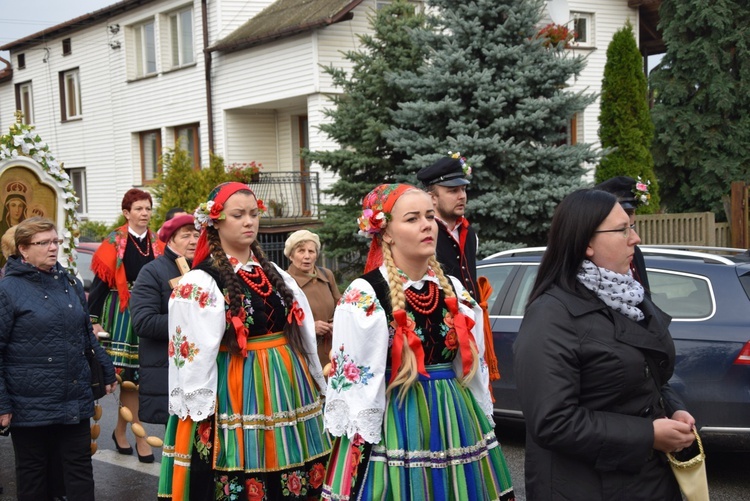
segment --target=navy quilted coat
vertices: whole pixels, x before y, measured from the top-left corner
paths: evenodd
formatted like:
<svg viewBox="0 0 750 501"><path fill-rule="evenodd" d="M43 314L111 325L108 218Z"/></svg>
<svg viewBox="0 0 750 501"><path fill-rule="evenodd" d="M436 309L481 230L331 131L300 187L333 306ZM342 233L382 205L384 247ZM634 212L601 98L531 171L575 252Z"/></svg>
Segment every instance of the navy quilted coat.
<svg viewBox="0 0 750 501"><path fill-rule="evenodd" d="M84 354L87 335L104 369L105 381L115 382L114 369L110 359L99 345L92 331L83 289L80 283L63 269L58 262L52 272L45 272L22 261L17 257L10 257L5 275L0 282L0 415L12 413L11 426L44 426L52 424L73 424L93 416L93 398L90 386L90 370Z"/></svg>

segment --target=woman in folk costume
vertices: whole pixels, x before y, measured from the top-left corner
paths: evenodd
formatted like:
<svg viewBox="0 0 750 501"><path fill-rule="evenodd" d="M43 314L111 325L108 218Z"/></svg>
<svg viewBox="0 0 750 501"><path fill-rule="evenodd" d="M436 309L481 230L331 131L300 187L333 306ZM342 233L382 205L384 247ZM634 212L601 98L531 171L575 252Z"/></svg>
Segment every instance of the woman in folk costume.
<svg viewBox="0 0 750 501"><path fill-rule="evenodd" d="M266 258L257 241L260 214L264 207L246 184L234 182L218 185L194 214L201 233L191 271L182 277L169 302L169 354L170 418L167 425L158 496L177 500L234 499L278 500L319 498L331 443L323 427L321 394L326 389L317 352L313 317L307 300L293 278Z"/></svg>
<svg viewBox="0 0 750 501"><path fill-rule="evenodd" d="M142 267L163 254L164 245L149 228L152 212L152 198L148 192L134 188L126 191L121 203L122 211L127 223L109 234L99 247L92 258L91 269L95 274L88 298L89 310L94 332L97 336L102 331L109 333L109 338L100 342L112 359L116 371L124 382L128 381L137 385L139 381L138 334L133 332L129 308L130 291ZM127 422L119 412L117 423L112 435L117 451L121 454L130 455L134 452L126 437ZM138 413L139 403L137 391L124 391L121 386L120 397L121 404L132 411L134 423L139 423ZM149 463L155 461L150 446L143 437L136 436L136 451L141 462Z"/></svg>
<svg viewBox="0 0 750 501"><path fill-rule="evenodd" d="M444 275L435 257L437 230L433 204L428 194L407 184L379 185L364 198L360 230L373 239L364 275L349 285L334 313L332 368L329 375L325 418L326 428L336 439L326 475L323 494L324 499L451 500L514 500L510 476L495 433L483 344L481 310L457 279Z"/></svg>

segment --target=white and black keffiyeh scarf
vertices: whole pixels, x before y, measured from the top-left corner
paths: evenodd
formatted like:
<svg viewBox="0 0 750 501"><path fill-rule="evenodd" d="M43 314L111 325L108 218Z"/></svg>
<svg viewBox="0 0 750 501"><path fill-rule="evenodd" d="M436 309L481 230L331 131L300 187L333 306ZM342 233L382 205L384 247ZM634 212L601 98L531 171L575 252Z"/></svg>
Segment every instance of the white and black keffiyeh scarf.
<svg viewBox="0 0 750 501"><path fill-rule="evenodd" d="M576 278L588 289L594 292L609 307L632 320L637 321L644 319L644 314L637 306L644 300L644 287L632 277L632 272L628 271L628 274L620 274L604 268L599 267L589 260L584 260Z"/></svg>

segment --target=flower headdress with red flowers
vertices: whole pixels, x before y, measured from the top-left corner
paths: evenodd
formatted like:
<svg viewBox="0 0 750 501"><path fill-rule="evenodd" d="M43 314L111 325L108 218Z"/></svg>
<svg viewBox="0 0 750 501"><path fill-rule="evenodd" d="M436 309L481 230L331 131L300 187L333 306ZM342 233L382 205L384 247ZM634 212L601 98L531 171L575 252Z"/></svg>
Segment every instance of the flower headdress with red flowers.
<svg viewBox="0 0 750 501"><path fill-rule="evenodd" d="M383 261L381 241L382 233L385 229L390 218L390 213L395 203L402 194L410 190L418 189L410 184L383 184L378 186L365 196L363 200L363 211L358 220L360 234L372 239L365 268L365 273L379 267Z"/></svg>
<svg viewBox="0 0 750 501"><path fill-rule="evenodd" d="M247 191L256 196L251 188L246 184L238 182L227 182L219 185L214 188L209 195L208 200L197 207L194 212L195 226L201 233L197 245L195 256L193 260L193 268L211 254L208 245L206 230L207 227L213 227L215 221L224 220L226 216L223 211L224 205L228 198L239 191ZM262 211L264 207L262 200L256 198L259 210Z"/></svg>

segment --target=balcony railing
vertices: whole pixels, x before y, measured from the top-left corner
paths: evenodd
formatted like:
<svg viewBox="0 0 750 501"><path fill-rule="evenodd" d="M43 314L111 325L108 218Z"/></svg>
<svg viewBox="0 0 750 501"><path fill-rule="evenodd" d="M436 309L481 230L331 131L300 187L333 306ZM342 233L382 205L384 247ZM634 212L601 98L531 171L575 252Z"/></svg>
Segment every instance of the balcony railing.
<svg viewBox="0 0 750 501"><path fill-rule="evenodd" d="M304 172L287 171L283 172L259 172L258 182L249 183L257 197L265 203L267 210L262 219L268 224L278 224L293 223L297 220L318 219L318 208L320 201L319 177L317 172Z"/></svg>

